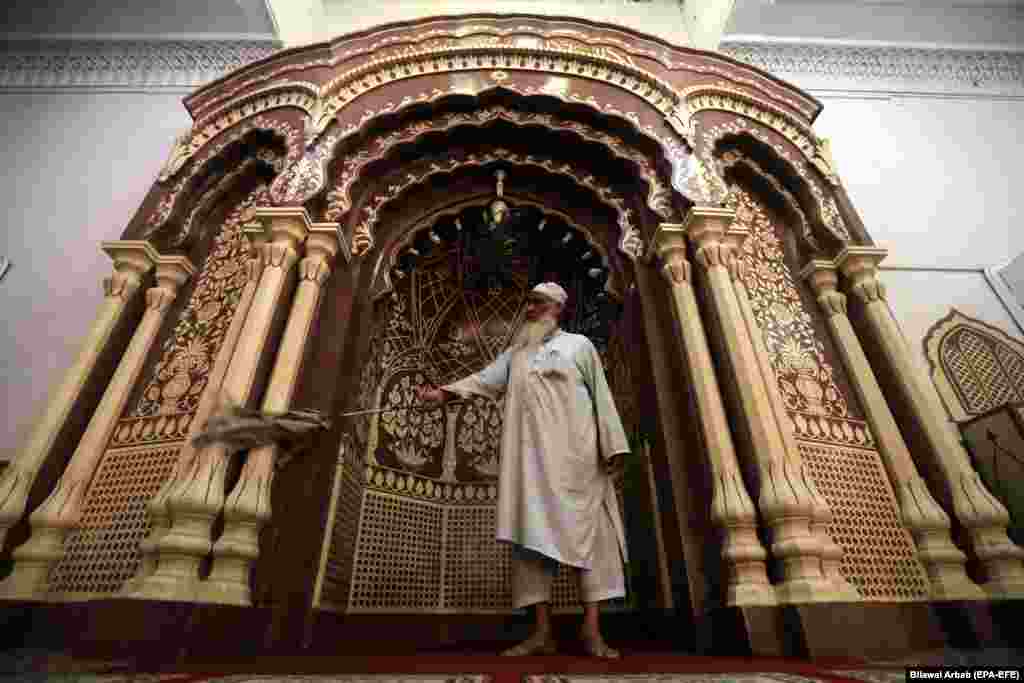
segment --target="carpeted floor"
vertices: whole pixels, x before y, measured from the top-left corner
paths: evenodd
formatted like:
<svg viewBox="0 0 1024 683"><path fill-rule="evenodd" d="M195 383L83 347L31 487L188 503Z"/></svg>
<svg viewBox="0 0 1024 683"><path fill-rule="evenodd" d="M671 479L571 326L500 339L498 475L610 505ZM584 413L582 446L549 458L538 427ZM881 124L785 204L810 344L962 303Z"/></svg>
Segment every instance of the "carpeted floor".
<svg viewBox="0 0 1024 683"><path fill-rule="evenodd" d="M174 671L141 673L134 662L74 659L62 653L23 650L0 652L0 682L113 683L640 683L886 683L902 683L907 665L997 665L1024 666L1024 652L1012 650L959 651L945 650L922 653L896 661L878 662L851 659L847 660L816 661L782 658L735 658L692 656L675 653L628 653L620 660L602 660L570 655L507 658L489 654L432 654L388 657L316 656L190 659Z"/></svg>

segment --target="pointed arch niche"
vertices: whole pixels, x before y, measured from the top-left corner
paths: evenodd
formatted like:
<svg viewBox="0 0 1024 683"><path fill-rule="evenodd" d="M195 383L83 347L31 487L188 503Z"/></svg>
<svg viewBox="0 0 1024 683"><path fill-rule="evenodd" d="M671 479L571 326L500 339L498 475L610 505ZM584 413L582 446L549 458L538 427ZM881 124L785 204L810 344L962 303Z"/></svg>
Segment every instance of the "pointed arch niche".
<svg viewBox="0 0 1024 683"><path fill-rule="evenodd" d="M929 364L931 377L952 419L959 423L976 417L1009 403L1024 401L1024 343L995 327L951 309L950 313L930 328L923 341L924 352Z"/></svg>

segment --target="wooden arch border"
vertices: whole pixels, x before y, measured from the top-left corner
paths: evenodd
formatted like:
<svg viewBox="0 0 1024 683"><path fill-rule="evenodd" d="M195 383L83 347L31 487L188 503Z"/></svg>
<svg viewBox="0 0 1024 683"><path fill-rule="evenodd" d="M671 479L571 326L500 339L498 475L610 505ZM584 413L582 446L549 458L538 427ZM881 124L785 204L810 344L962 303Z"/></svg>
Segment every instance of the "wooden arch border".
<svg viewBox="0 0 1024 683"><path fill-rule="evenodd" d="M575 172L571 165L544 157L513 152L500 148L482 154L472 153L440 163L433 162L419 174L410 172L407 166L401 170L401 181L389 184L372 195L360 209L365 216L354 225L350 241L353 255L359 258L369 252L375 244L375 229L381 209L399 198L409 189L424 182L434 176L453 174L465 168L482 167L495 164L532 167L554 175L568 177L576 185L595 195L598 201L611 209L617 217L617 224L620 229L618 248L634 262L643 254L644 247L639 228L633 222L633 208L609 186L602 184L590 174L581 175Z"/></svg>
<svg viewBox="0 0 1024 683"><path fill-rule="evenodd" d="M372 101L388 84L436 75L489 71L496 80L515 74L548 75L604 84L642 101L647 111L667 133L656 136L672 173L671 186L691 203L707 203L689 189L695 166L690 150L696 147L694 134L700 112L712 109L739 112L760 128L777 134L833 185L838 182L822 142L808 127L822 107L817 101L765 72L722 56L674 46L637 32L578 19L525 16L470 15L462 17L442 17L380 27L317 45L285 51L240 70L197 91L186 103L197 119L193 129L177 141L161 177L168 183L187 165L197 174L208 161L188 163L220 134L273 109L292 108L302 117L301 142L289 140L288 162L308 172L320 161L304 151L318 146L324 137L337 142L360 131L379 115L407 105L406 100L364 113L358 120L343 116L357 100ZM838 235L845 231L830 193L819 200L821 223ZM176 185L162 199L151 221L159 225L174 205L183 187ZM817 197L823 192L800 164L796 173ZM326 76L326 68L342 72ZM582 97L578 104L594 106Z"/></svg>
<svg viewBox="0 0 1024 683"><path fill-rule="evenodd" d="M393 291L394 286L390 274L397 262L398 255L404 248L412 243L417 235L428 229L440 219L459 214L464 208L485 205L496 198L492 195L482 195L467 199L423 215L402 234L391 240L389 244L381 249L375 262L369 289L371 297L375 301ZM549 208L540 203L512 193L505 193L501 198L520 205L525 205L540 209L545 217L550 216L557 217L569 226L583 235L589 248L595 251L601 263L611 273L605 283L605 291L611 296L621 303L624 299L621 272L614 267L606 249L594 236L591 230L583 226L563 211Z"/></svg>

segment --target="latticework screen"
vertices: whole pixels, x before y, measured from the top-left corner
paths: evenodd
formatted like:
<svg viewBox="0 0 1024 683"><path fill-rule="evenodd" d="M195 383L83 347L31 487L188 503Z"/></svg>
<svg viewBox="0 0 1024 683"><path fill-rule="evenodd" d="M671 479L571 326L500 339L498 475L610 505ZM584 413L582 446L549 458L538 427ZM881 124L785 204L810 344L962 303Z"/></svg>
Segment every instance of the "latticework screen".
<svg viewBox="0 0 1024 683"><path fill-rule="evenodd" d="M345 468L341 475L337 505L328 543L328 554L324 574L321 603L334 609L343 610L347 604L353 571L354 549L360 517L362 498L362 487L359 477L360 471L354 471L347 459L345 463L337 465Z"/></svg>
<svg viewBox="0 0 1024 683"><path fill-rule="evenodd" d="M918 560L912 538L902 526L897 513L898 507L877 452L865 449L801 443L800 450L814 480L831 507L834 518L830 530L833 539L844 551L840 572L857 588L865 601L908 601L927 600L929 587L925 570Z"/></svg>
<svg viewBox="0 0 1024 683"><path fill-rule="evenodd" d="M81 526L67 537L65 557L53 568L50 578L51 593L100 595L115 593L136 571L139 560L139 544L151 530L146 506L170 474L181 448L181 443L152 448L133 448L108 451L103 457L86 495Z"/></svg>
<svg viewBox="0 0 1024 683"><path fill-rule="evenodd" d="M354 574L349 605L350 611L421 611L433 609L439 604L441 585L441 568L443 521L443 511L440 506L372 491L364 491L362 512L356 550Z"/></svg>

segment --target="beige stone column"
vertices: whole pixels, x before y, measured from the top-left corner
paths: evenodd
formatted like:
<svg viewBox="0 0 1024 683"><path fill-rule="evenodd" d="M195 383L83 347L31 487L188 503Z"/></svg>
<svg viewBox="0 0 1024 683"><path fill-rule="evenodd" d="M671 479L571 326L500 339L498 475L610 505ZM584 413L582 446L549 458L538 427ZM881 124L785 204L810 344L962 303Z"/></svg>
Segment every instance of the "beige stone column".
<svg viewBox="0 0 1024 683"><path fill-rule="evenodd" d="M812 529L816 502L797 462L787 454L783 434L777 422L752 339L745 322L733 283L738 268L735 239L726 239L726 232L734 217L734 212L728 209L697 206L689 211L684 229L696 248L696 257L716 312L715 320L723 339L750 442L754 467L758 481L757 505L772 534L771 553L781 564L783 582L776 586L779 603L798 603L842 599L822 572L823 545Z"/></svg>
<svg viewBox="0 0 1024 683"><path fill-rule="evenodd" d="M930 381L913 361L911 351L888 306L884 285L877 278L877 265L887 254L885 249L855 246L844 249L837 259L837 265L848 280L849 288L863 306L864 318L873 342L884 356L887 367L912 413L914 424L905 427L918 430L928 444L928 453L920 455L928 458L942 478L942 484L949 493L956 519L968 532L973 553L985 572L986 581L982 586L991 598L1024 598L1024 550L1011 542L1006 533L1009 517L1007 510L987 489L971 465L967 454L948 420Z"/></svg>
<svg viewBox="0 0 1024 683"><path fill-rule="evenodd" d="M209 579L200 583L198 590L198 601L245 605L251 605L249 575L253 564L259 553L259 534L271 516L271 491L278 448L272 444L253 449L248 455L239 479L226 502L224 510L225 526L222 534L213 547L213 565ZM337 223L314 224L305 242L305 257L298 263L299 282L262 404L262 410L271 414L288 411L298 382L311 330L317 318L323 285L330 276L332 266L341 244Z"/></svg>
<svg viewBox="0 0 1024 683"><path fill-rule="evenodd" d="M951 541L949 518L932 496L914 463L893 415L884 397L870 364L847 316L846 296L837 291L838 275L835 265L830 261L814 260L801 271L801 277L809 283L826 317L831 334L878 445L879 452L899 501L902 522L914 537L919 559L927 570L931 584L931 597L938 600L966 600L983 599L984 592L970 580L965 571L966 557Z"/></svg>
<svg viewBox="0 0 1024 683"><path fill-rule="evenodd" d="M862 599L859 593L840 572L843 550L834 540L828 530L833 520L832 511L805 464L794 434L793 423L783 401L761 329L755 318L746 283L746 272L742 262L737 258L735 268L730 270L737 299L747 332L753 344L756 358L776 423L783 440L786 456L792 460L812 498L812 515L811 532L822 545L822 574L832 584L837 600L858 601ZM746 230L731 228L726 232L726 240L733 244L734 252L738 254L742 244L749 234Z"/></svg>
<svg viewBox="0 0 1024 683"><path fill-rule="evenodd" d="M714 366L692 285L692 268L686 257L685 233L681 225L661 224L654 237L654 247L664 264L663 272L669 284L687 365L692 372L692 384L700 419L700 427L708 455L713 484L711 507L711 521L720 529L723 537L722 557L728 572L728 588L725 603L730 606L771 605L776 603L775 591L768 580L766 568L767 553L757 537L757 515L740 473L728 421L714 370Z"/></svg>
<svg viewBox="0 0 1024 683"><path fill-rule="evenodd" d="M250 257L247 263L248 280L242 292L229 328L224 337L189 429L187 439L171 474L147 507L150 517L151 531L140 544L140 564L136 575L125 584L120 593L129 597L135 596L141 582L155 571L157 564L156 550L159 540L170 527L170 512L167 505L169 497L182 482L185 474L196 457L196 450L191 441L202 431L217 404L225 375L253 299L262 269L262 245L267 241L262 226L258 223L245 226L243 230L251 245Z"/></svg>
<svg viewBox="0 0 1024 683"><path fill-rule="evenodd" d="M172 526L156 543L156 571L140 582L132 597L188 601L196 601L200 563L212 548L211 532L214 521L224 505L225 476L230 452L225 444L214 444L198 451L182 478L182 482L169 493L167 501ZM262 245L262 269L256 290L223 382L222 390L231 400L243 406L252 406L266 359L273 349L281 309L291 292L299 249L305 240L311 226L304 208L259 208L255 214L266 234L266 243Z"/></svg>
<svg viewBox="0 0 1024 683"><path fill-rule="evenodd" d="M105 296L93 324L82 342L77 356L49 397L43 412L15 459L0 473L0 548L4 543L7 532L25 515L28 495L39 470L51 454L54 443L64 426L98 360L107 348L112 334L120 322L129 302L140 287L142 277L151 269L158 255L155 249L146 241L109 241L101 243L102 249L114 260L114 272L103 281Z"/></svg>
<svg viewBox="0 0 1024 683"><path fill-rule="evenodd" d="M104 453L111 434L137 381L150 350L161 328L169 308L181 287L196 271L185 256L156 256L156 285L146 291L147 308L68 465L50 496L30 516L31 534L28 540L13 552L15 563L12 573L0 586L0 590L5 596L25 598L37 597L45 591L50 568L63 557L65 537L80 523L86 491Z"/></svg>

